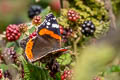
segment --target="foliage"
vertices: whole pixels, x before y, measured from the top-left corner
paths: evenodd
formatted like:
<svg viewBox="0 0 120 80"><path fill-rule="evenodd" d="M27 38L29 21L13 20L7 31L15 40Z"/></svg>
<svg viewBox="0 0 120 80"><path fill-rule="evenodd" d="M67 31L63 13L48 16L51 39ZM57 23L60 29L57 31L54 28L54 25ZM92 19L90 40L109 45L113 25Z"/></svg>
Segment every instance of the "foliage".
<svg viewBox="0 0 120 80"><path fill-rule="evenodd" d="M116 15L119 14L120 4L120 0L112 0L112 4L114 12Z"/></svg>

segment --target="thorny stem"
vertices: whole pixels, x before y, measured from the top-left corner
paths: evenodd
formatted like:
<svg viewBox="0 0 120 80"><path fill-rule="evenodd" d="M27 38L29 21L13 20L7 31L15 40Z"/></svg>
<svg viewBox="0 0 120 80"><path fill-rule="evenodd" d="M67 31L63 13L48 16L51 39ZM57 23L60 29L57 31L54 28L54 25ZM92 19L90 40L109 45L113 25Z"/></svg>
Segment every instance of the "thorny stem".
<svg viewBox="0 0 120 80"><path fill-rule="evenodd" d="M108 14L110 19L110 31L109 32L116 30L116 21L115 16L112 10L111 0L103 0L105 4L105 8L108 10Z"/></svg>
<svg viewBox="0 0 120 80"><path fill-rule="evenodd" d="M77 45L80 39L80 37L78 37L73 43L74 52L75 56L77 52Z"/></svg>
<svg viewBox="0 0 120 80"><path fill-rule="evenodd" d="M61 8L63 8L63 0L60 0Z"/></svg>

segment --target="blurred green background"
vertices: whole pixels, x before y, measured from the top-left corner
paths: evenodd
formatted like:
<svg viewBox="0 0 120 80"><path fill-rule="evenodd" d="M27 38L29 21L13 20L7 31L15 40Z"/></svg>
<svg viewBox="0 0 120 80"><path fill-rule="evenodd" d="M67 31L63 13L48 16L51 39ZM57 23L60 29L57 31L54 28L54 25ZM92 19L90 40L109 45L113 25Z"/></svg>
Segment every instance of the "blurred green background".
<svg viewBox="0 0 120 80"><path fill-rule="evenodd" d="M1 33L4 29L5 31L6 26L8 26L10 24L17 24L27 22L31 20L28 18L28 13L27 15L28 11L28 10L31 5L38 4L42 6L44 9L46 7L51 0L42 0L39 2L37 4L35 0L0 0L0 31Z"/></svg>

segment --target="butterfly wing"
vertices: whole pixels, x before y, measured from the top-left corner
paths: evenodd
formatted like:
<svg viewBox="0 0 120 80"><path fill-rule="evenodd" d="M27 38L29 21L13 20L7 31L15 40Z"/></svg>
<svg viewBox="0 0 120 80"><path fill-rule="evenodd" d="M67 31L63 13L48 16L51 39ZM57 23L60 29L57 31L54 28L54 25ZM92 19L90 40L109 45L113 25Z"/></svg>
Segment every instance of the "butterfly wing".
<svg viewBox="0 0 120 80"><path fill-rule="evenodd" d="M60 44L61 40L61 36L59 26L57 22L55 16L54 18L53 14L48 14L50 15L47 15L45 20L43 22L38 28L37 32L37 36L31 39L27 39L27 37L24 41L23 39L24 43L26 41L25 47L24 50L25 48L25 53L27 57L27 58L30 62L34 62L41 59L42 58L51 53L62 52L68 50L66 49L59 49L61 48Z"/></svg>
<svg viewBox="0 0 120 80"><path fill-rule="evenodd" d="M56 19L52 13L51 13L47 15L45 20L43 22L38 28L37 34L39 34L37 35L41 37L42 35L42 37L46 35L48 35L48 36L60 41L61 41L61 36L59 26L56 20Z"/></svg>

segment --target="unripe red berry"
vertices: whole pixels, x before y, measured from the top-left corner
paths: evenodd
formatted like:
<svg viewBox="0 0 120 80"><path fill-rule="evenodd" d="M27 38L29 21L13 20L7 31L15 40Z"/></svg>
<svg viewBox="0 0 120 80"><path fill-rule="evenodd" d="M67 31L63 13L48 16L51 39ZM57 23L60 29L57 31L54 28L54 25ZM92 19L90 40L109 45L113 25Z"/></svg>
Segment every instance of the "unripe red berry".
<svg viewBox="0 0 120 80"><path fill-rule="evenodd" d="M6 38L10 41L14 41L18 40L21 34L20 33L19 27L17 25L13 24L11 25L9 25L6 29Z"/></svg>
<svg viewBox="0 0 120 80"><path fill-rule="evenodd" d="M0 73L0 79L2 79L2 73Z"/></svg>
<svg viewBox="0 0 120 80"><path fill-rule="evenodd" d="M18 25L21 33L22 31L23 33L27 31L28 27L26 24L20 24Z"/></svg>
<svg viewBox="0 0 120 80"><path fill-rule="evenodd" d="M72 75L72 71L71 70L68 70L64 71L64 72L61 76L61 80L71 80L72 76L70 75Z"/></svg>
<svg viewBox="0 0 120 80"><path fill-rule="evenodd" d="M32 38L36 36L38 34L36 32L32 32L34 33L30 34L29 38Z"/></svg>
<svg viewBox="0 0 120 80"><path fill-rule="evenodd" d="M59 28L60 26L60 33L63 34L64 30L62 26L60 24Z"/></svg>
<svg viewBox="0 0 120 80"><path fill-rule="evenodd" d="M41 17L39 16L35 16L32 21L32 24L36 26L39 25L40 25L41 21Z"/></svg>
<svg viewBox="0 0 120 80"><path fill-rule="evenodd" d="M69 10L67 14L68 15L68 19L71 21L75 22L80 18L78 13L77 12L73 10Z"/></svg>

